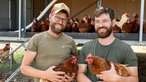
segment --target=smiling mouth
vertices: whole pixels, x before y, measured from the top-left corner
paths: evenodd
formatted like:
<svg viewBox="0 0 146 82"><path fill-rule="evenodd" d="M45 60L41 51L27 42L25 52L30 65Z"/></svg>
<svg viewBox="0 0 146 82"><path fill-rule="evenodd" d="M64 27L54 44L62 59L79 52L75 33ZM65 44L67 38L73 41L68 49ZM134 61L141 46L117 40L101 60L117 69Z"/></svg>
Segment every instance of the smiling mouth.
<svg viewBox="0 0 146 82"><path fill-rule="evenodd" d="M107 30L104 28L102 28L97 31L101 32L105 32Z"/></svg>
<svg viewBox="0 0 146 82"><path fill-rule="evenodd" d="M56 25L57 30L58 29L61 29L63 27L60 25Z"/></svg>

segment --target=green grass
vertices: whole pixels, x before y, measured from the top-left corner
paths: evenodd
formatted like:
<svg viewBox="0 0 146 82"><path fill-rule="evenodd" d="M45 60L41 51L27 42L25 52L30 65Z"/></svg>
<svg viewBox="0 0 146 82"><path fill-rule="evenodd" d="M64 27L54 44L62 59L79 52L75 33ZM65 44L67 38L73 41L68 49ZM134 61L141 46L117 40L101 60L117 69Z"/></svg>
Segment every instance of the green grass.
<svg viewBox="0 0 146 82"><path fill-rule="evenodd" d="M19 50L15 52L13 58L14 56L14 61L19 64L21 64L25 51L23 50Z"/></svg>

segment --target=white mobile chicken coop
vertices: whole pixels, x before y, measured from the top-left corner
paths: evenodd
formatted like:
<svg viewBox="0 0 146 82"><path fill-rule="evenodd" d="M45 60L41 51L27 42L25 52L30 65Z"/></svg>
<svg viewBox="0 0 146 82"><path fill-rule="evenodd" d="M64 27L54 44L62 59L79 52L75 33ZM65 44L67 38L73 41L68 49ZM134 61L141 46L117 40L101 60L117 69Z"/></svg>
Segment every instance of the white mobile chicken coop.
<svg viewBox="0 0 146 82"><path fill-rule="evenodd" d="M146 18L146 17L144 14L146 11L143 10L146 8L145 4L146 2L143 0L124 0L120 1L114 0L110 1L104 0L88 0L83 2L79 0L70 0L72 1L64 0L38 0L40 1L32 0L26 0L22 1L16 0L14 1L10 0L6 0L3 2L7 5L5 5L1 3L6 9L5 10L2 6L1 9L0 7L1 11L5 11L1 14L0 15L0 34L1 38L0 40L24 41L29 38L37 32L32 33L30 31L32 24L33 18L37 18L38 20L42 20L43 18L47 18L50 11L50 9L55 2L64 2L69 6L71 11L71 16L69 17L75 17L81 19L83 16L88 15L93 16L94 11L97 7L104 6L110 7L114 9L116 18L121 18L122 14L126 12L130 13L130 15L135 12L139 14L140 22L140 27L139 32L135 33L115 33L115 36L127 42L132 45L146 45L145 40L146 42L146 34L144 33L143 32L143 24ZM76 33L78 32L72 33L74 32L70 32L66 34L68 34L74 38L76 39L77 43L83 43L89 40L90 39L96 38L96 34L92 33ZM9 37L11 38L6 38Z"/></svg>

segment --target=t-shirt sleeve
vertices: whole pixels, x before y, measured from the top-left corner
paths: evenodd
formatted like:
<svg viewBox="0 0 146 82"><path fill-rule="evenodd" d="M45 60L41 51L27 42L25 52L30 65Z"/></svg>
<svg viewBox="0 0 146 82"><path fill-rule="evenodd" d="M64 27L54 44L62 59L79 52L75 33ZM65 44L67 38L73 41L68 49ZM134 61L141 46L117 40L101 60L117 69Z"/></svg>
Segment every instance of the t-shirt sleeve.
<svg viewBox="0 0 146 82"><path fill-rule="evenodd" d="M78 56L78 53L76 44L74 40L72 42L72 50L71 54L74 55Z"/></svg>
<svg viewBox="0 0 146 82"><path fill-rule="evenodd" d="M29 41L27 45L26 49L30 51L37 52L38 41L37 38L38 37L37 34L33 36Z"/></svg>
<svg viewBox="0 0 146 82"><path fill-rule="evenodd" d="M81 64L86 64L88 63L84 60L86 59L85 52L86 48L85 50L85 44L80 51L80 53L78 59L78 63Z"/></svg>
<svg viewBox="0 0 146 82"><path fill-rule="evenodd" d="M136 55L130 46L129 44L126 49L125 47L126 50L125 55L126 53L125 62L123 63L128 64L130 64L127 66L137 66L137 56Z"/></svg>

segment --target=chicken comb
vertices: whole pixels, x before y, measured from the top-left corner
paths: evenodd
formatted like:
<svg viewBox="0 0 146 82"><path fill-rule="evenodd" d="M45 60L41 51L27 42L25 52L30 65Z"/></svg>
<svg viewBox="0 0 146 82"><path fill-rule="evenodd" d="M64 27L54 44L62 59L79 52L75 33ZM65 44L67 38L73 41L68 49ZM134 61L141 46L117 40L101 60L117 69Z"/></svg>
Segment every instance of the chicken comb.
<svg viewBox="0 0 146 82"><path fill-rule="evenodd" d="M127 17L130 17L130 14L127 12L125 13Z"/></svg>
<svg viewBox="0 0 146 82"><path fill-rule="evenodd" d="M87 57L91 57L92 56L91 52L90 55L89 53Z"/></svg>

